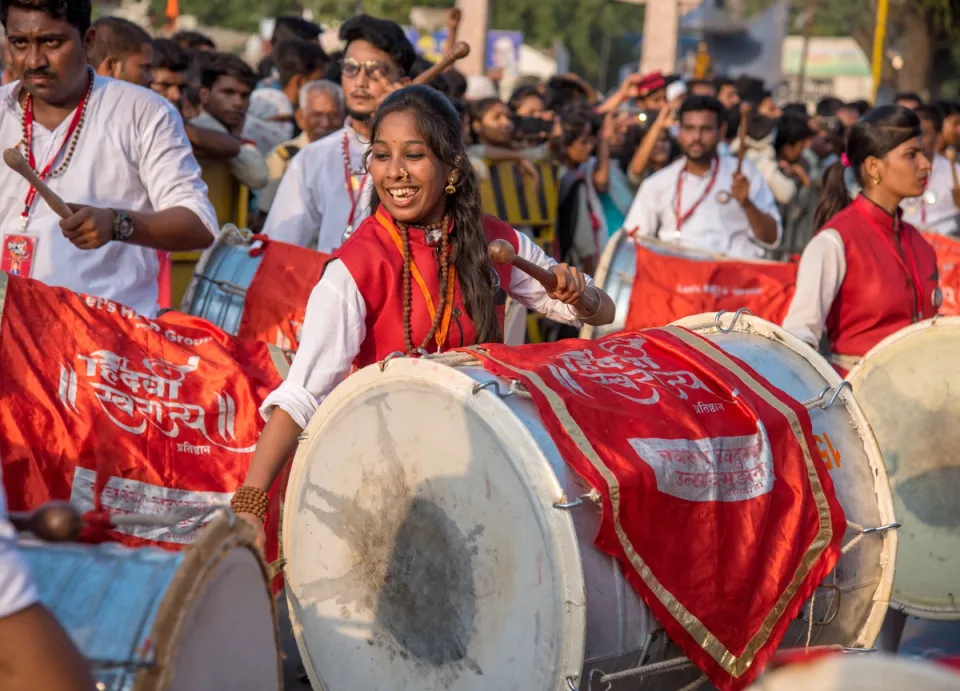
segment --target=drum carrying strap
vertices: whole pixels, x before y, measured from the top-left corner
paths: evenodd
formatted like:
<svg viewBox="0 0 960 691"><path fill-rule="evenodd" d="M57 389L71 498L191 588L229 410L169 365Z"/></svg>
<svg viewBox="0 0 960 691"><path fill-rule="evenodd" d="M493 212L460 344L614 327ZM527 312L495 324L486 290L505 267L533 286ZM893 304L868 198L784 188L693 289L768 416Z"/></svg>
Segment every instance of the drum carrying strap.
<svg viewBox="0 0 960 691"><path fill-rule="evenodd" d="M844 355L833 353L829 353L827 358L830 363L846 371L851 371L861 362L862 358L857 356Z"/></svg>

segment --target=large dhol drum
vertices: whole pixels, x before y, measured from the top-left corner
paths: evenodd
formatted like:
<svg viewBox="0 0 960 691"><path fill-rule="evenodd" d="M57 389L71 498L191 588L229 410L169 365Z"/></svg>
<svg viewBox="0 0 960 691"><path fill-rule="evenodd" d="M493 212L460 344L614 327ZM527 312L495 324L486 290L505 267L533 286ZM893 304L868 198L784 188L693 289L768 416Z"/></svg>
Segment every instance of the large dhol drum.
<svg viewBox="0 0 960 691"><path fill-rule="evenodd" d="M617 680L612 689L677 691L700 675L672 642L625 579L618 563L592 546L600 523L600 508L579 498L590 490L564 462L531 401L462 353L418 360L398 359L354 373L325 400L305 432L292 467L283 514L283 543L289 612L312 687L326 691L518 689L525 691L609 688L601 676L658 662L677 663L668 673ZM879 631L891 584L896 537L891 533L864 536L817 596L811 644L869 647ZM892 521L891 502L878 452L852 398L846 397L821 415L820 427L843 458L835 478L851 484L839 493L849 517L870 528ZM800 396L841 380L812 350L799 351L773 339L750 337L746 355L764 354L767 374L776 374ZM808 626L805 617L789 632L785 645L803 646Z"/></svg>
<svg viewBox="0 0 960 691"><path fill-rule="evenodd" d="M955 669L927 661L878 654L868 655L830 655L784 667L764 676L750 687L749 691L960 691L960 674Z"/></svg>
<svg viewBox="0 0 960 691"><path fill-rule="evenodd" d="M880 451L863 411L833 367L810 347L779 326L747 314L695 315L675 323L702 335L723 350L747 363L761 376L798 401L807 403L820 456L826 465L847 521L865 529L888 528L866 534L840 559L836 568L814 595L815 612L810 644L870 648L877 639L888 605L893 582L898 532L888 527L895 523L892 495ZM810 629L808 607L801 618L787 631L782 647L804 647ZM848 545L857 533L849 528L843 544Z"/></svg>
<svg viewBox="0 0 960 691"><path fill-rule="evenodd" d="M273 602L267 584L265 568L252 547L252 530L225 514L216 517L189 547L178 553L150 547L133 549L113 544L98 545L21 543L21 549L37 583L40 599L54 614L89 661L101 691L277 691L281 688L280 663Z"/></svg>
<svg viewBox="0 0 960 691"><path fill-rule="evenodd" d="M193 279L182 301L181 312L206 319L231 335L237 335L245 306L246 293L261 262L263 255L251 256L248 235L234 226L226 226L212 247L205 252L196 266Z"/></svg>
<svg viewBox="0 0 960 691"><path fill-rule="evenodd" d="M583 325L579 338L594 339L623 329L625 324L636 274L636 242L642 242L650 251L667 256L714 261L721 257L707 252L686 248L649 238L635 239L622 228L610 238L602 254L594 277L596 284L610 296L616 307L615 319L611 324L604 326Z"/></svg>
<svg viewBox="0 0 960 691"><path fill-rule="evenodd" d="M913 616L928 619L960 620L960 454L960 395L960 369L960 317L945 317L921 322L893 334L872 349L848 376L878 440L892 485L896 514L901 524L897 571L892 598L895 607Z"/></svg>

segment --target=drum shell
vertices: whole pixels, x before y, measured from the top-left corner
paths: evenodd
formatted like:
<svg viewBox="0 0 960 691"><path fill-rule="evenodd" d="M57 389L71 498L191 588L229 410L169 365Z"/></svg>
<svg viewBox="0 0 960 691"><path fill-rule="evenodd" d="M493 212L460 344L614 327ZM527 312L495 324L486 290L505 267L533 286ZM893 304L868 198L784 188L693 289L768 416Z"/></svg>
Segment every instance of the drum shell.
<svg viewBox="0 0 960 691"><path fill-rule="evenodd" d="M472 393L479 386L495 384L505 393L510 384L478 367L451 367L433 362L399 359L391 361L382 373L376 365L354 374L326 399L308 427L293 464L284 506L283 550L288 559L285 572L290 613L302 657L314 688L336 691L349 688L431 689L518 688L567 689L565 678L579 678L592 661L601 661L606 673L634 665L648 637L661 629L624 576L618 563L592 546L600 521L600 508L590 502L566 511L552 505L588 492L590 488L567 467L528 398L490 394L491 388ZM462 496L430 487L459 480L460 458L450 460L443 475L435 475L411 457L415 445L418 453L429 458L435 447L413 428L439 404L426 400L435 393L444 400L465 401L472 414L491 423L508 443L494 450L474 440L475 448L461 454L477 465L483 457L502 458L515 465L500 478L514 472L526 485L527 499L544 534L543 557L536 560L542 583L556 577L556 618L538 617L538 651L549 658L532 681L526 677L528 651L517 651L513 669L490 667L477 657L483 676L462 672L452 679L412 656L409 663L397 649L385 656L378 643L372 606L350 609L345 594L326 589L327 601L310 594L318 582L337 583L349 580L328 564L339 560L340 544L324 525L333 515L323 505L330 501L335 514L350 514L354 504L341 502L352 494L352 482L335 489L334 472L323 460L334 456L355 467L374 454L361 452L341 421L348 418L372 435L374 429L354 416L357 410L376 404L390 410L395 420L382 421L376 434L391 434L389 447L407 464L401 475L419 483L419 493L435 495L450 516L468 493L474 502L488 504L477 513L510 515L513 500L496 492L498 468L468 468L471 485L478 480L475 493L468 488ZM340 655L331 646L344 644L326 622L336 616L345 630L360 629L367 642L362 655L335 667ZM498 529L488 520L475 550L508 570L512 559L483 541ZM486 592L499 593L512 586L503 584L521 577L490 579L479 565L471 578ZM440 424L449 439L461 439L459 421L451 418ZM499 631L475 633L465 651L470 657L474 643L510 633ZM311 542L328 557L322 567L306 553ZM661 659L678 649L661 643L649 651ZM419 405L409 404L406 395L423 389ZM364 469L364 483L372 487L382 480L368 478ZM513 539L507 524L501 545ZM393 461L369 458L372 467ZM558 628L546 632L548 618ZM549 654L539 649L551 640ZM655 684L668 683L669 675L664 675ZM529 535L517 533L518 544ZM643 686L668 689L673 686Z"/></svg>
<svg viewBox="0 0 960 691"><path fill-rule="evenodd" d="M262 261L262 255L252 256L250 252L251 247L243 238L239 231L224 229L214 246L207 250L197 265L193 279L181 305L181 310L188 314L206 319L231 335L237 335L245 307L246 293Z"/></svg>
<svg viewBox="0 0 960 691"><path fill-rule="evenodd" d="M891 605L907 614L925 619L954 621L960 619L960 604L955 597L960 590L960 513L956 497L960 486L960 461L955 460L960 434L956 422L960 407L956 393L958 384L955 364L960 360L960 317L939 317L906 327L877 344L847 376L876 434L892 486L896 514L901 523L898 564Z"/></svg>
<svg viewBox="0 0 960 691"><path fill-rule="evenodd" d="M188 549L177 553L150 547L133 549L114 544L97 545L21 543L22 552L36 582L41 602L56 616L89 661L101 691L206 691L213 688L258 691L281 688L280 665L273 602L267 587L265 567L252 548L252 530L225 517L215 518Z"/></svg>
<svg viewBox="0 0 960 691"><path fill-rule="evenodd" d="M889 530L883 533L865 536L849 553L841 557L833 573L815 593L815 612L810 644L868 648L876 641L886 612L893 582L897 541L897 531ZM847 520L868 528L895 523L892 494L881 455L872 430L854 396L846 389L830 408L810 407L812 426L818 448L810 450L826 463L838 498ZM827 387L834 389L843 382L831 365L810 347L777 325L749 315L723 315L719 323L713 314L688 317L675 323L703 336L725 351L744 361L772 384L800 402L814 399ZM800 619L790 627L781 645L785 648L805 646L809 627L809 608L805 607ZM848 529L844 541L845 545L854 537L855 531Z"/></svg>

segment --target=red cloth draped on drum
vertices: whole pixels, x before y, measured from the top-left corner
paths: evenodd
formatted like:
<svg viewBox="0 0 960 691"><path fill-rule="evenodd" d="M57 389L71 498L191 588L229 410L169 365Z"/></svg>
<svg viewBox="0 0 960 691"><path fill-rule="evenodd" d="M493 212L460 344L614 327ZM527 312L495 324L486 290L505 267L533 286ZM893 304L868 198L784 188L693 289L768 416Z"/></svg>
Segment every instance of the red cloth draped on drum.
<svg viewBox="0 0 960 691"><path fill-rule="evenodd" d="M280 353L267 345L231 337L202 319L172 312L158 320L146 319L120 304L0 273L0 360L4 365L0 384L0 454L10 510L30 510L50 500L68 500L82 510L93 510L99 497L108 512L141 514L204 513L212 506L225 505L243 479L263 423L257 410L266 396L283 381L278 369L287 369ZM105 536L132 546L151 544L177 550L198 535L195 529L182 536L168 524L111 531ZM276 553L276 532L270 536L269 552Z"/></svg>
<svg viewBox="0 0 960 691"><path fill-rule="evenodd" d="M803 406L761 378L754 370L700 337L676 326L639 332L619 332L594 341L575 340L513 348L496 344L473 350L493 374L522 382L532 395L541 418L568 464L602 495L604 510L596 546L620 560L629 579L669 634L720 690L746 687L774 653L787 628L818 584L835 567L846 523L828 473L819 456L808 413Z"/></svg>
<svg viewBox="0 0 960 691"><path fill-rule="evenodd" d="M265 236L254 236L263 243L261 247L250 249L251 253L262 253L262 259L246 293L244 308L237 335L241 338L267 342L286 351L295 351L299 345L299 338L311 292L320 279L329 255L287 243L271 240Z"/></svg>
<svg viewBox="0 0 960 691"><path fill-rule="evenodd" d="M934 249L936 253L939 276L939 283L942 293L943 301L939 309L939 314L946 316L953 316L960 315L960 243L957 239L934 233L920 233Z"/></svg>
<svg viewBox="0 0 960 691"><path fill-rule="evenodd" d="M782 323L795 290L797 268L796 264L718 258L714 261L673 256L654 252L638 242L636 248L636 273L624 329L633 330L665 325L685 316L723 310L732 312L746 307L753 314L775 323Z"/></svg>

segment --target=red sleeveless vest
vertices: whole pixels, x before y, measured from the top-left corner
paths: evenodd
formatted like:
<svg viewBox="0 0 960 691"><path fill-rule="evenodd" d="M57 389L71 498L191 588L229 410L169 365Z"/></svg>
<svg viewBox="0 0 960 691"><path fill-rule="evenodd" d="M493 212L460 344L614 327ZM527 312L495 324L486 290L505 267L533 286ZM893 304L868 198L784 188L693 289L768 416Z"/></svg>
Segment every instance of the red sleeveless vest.
<svg viewBox="0 0 960 691"><path fill-rule="evenodd" d="M403 258L386 228L373 215L367 218L350 238L332 256L342 261L358 286L366 307L366 336L354 364L361 368L379 361L391 353L405 350L403 315ZM427 245L424 231L409 228L410 253L420 271L432 297L435 307L439 305L439 266L435 247ZM447 339L442 350L474 345L476 336L475 327L465 308L458 278L454 286L453 309ZM425 299L417 284L413 281L411 313L413 341L417 347L429 331L432 322ZM519 252L519 243L515 229L500 220L486 214L482 221L487 244L498 239L505 239ZM510 288L511 265L495 265L495 269L502 291ZM436 340L427 344L427 352L437 352ZM504 307L501 303L497 309L502 329Z"/></svg>
<svg viewBox="0 0 960 691"><path fill-rule="evenodd" d="M833 353L860 357L889 335L912 323L935 316L939 305L938 273L935 252L915 228L893 217L861 195L856 200L827 223L824 227L834 229L843 240L846 264L846 274L826 321L827 331Z"/></svg>

